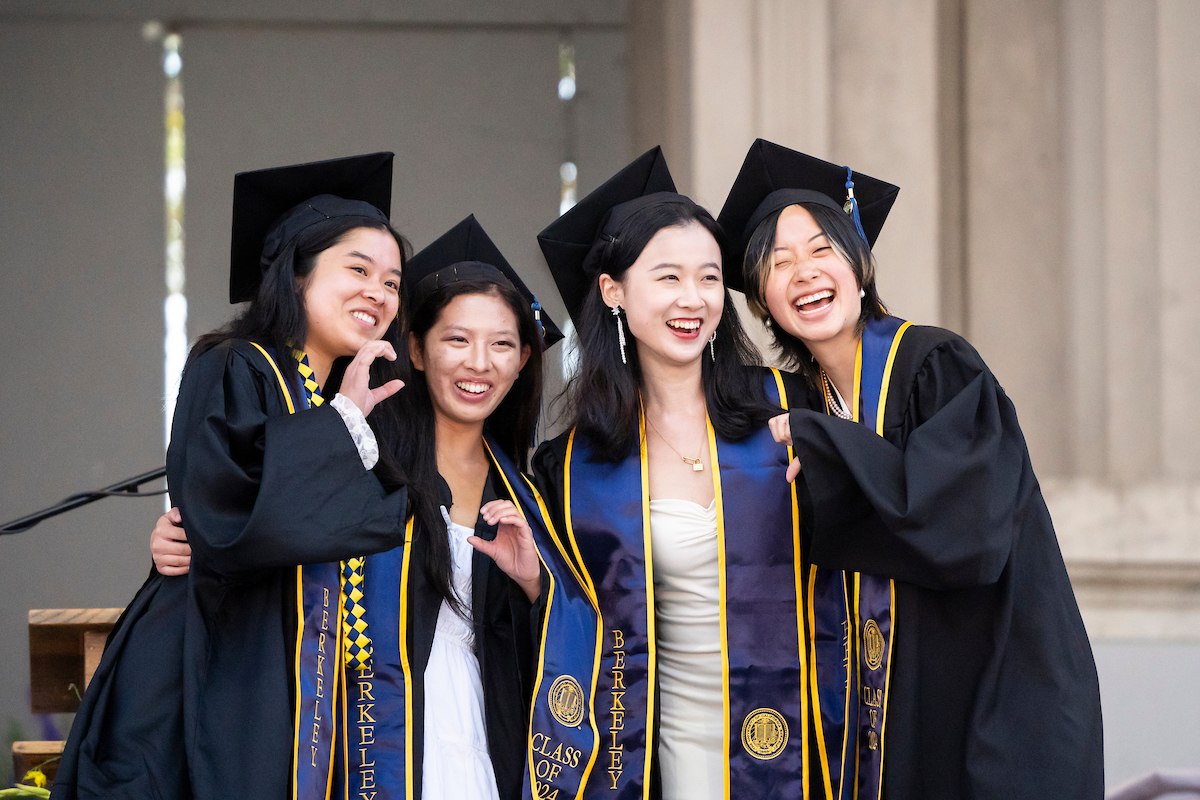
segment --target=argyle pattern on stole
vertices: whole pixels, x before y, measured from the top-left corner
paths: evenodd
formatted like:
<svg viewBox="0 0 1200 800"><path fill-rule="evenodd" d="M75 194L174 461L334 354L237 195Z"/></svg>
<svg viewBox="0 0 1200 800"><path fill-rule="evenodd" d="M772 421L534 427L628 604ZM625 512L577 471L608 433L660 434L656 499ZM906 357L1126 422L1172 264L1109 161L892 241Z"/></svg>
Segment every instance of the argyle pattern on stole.
<svg viewBox="0 0 1200 800"><path fill-rule="evenodd" d="M298 371L301 376L310 407L318 407L324 403L324 400L320 393L318 385L314 377L314 371L310 366L306 354L302 351L296 350L295 355L298 362Z"/></svg>
<svg viewBox="0 0 1200 800"><path fill-rule="evenodd" d="M363 573L363 557L356 557L343 562L342 581L343 609L343 632L346 650L346 664L353 669L365 666L371 657L371 640L367 634L367 623L365 617L365 610L361 604L364 595L362 591Z"/></svg>
<svg viewBox="0 0 1200 800"><path fill-rule="evenodd" d="M347 664L353 668L365 666L371 656L371 639L366 635L367 625L364 608L361 602L364 596L362 589L364 558L358 557L342 562L342 604L344 611L342 626L345 643ZM300 350L295 350L294 354L298 364L298 371L302 379L309 406L314 408L322 405L324 401L306 354Z"/></svg>

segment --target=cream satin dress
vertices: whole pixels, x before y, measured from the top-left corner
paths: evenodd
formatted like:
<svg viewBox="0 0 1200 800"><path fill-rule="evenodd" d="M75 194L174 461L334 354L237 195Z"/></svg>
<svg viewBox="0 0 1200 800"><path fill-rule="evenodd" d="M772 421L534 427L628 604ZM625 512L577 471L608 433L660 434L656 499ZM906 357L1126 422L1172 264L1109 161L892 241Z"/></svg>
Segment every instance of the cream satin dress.
<svg viewBox="0 0 1200 800"><path fill-rule="evenodd" d="M664 800L704 800L724 797L723 737L724 723L719 614L718 546L715 501L707 508L686 500L663 499L650 501L650 525L654 575L660 715L658 752Z"/></svg>

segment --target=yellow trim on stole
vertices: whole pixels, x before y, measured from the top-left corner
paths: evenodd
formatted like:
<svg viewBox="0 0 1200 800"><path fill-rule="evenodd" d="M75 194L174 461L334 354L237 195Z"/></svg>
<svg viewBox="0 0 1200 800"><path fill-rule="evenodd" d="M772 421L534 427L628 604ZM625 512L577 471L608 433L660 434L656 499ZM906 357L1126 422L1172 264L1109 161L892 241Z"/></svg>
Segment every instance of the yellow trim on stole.
<svg viewBox="0 0 1200 800"><path fill-rule="evenodd" d="M298 786L295 778L299 761L299 747L301 704L300 696L301 674L301 650L304 627L304 621L302 566L296 566L296 597L297 635L295 647L294 672L294 683L296 694L293 725L294 725L294 734L292 770L292 799L297 800Z"/></svg>
<svg viewBox="0 0 1200 800"><path fill-rule="evenodd" d="M719 621L722 679L723 724L722 749L724 768L723 772L724 798L730 799L730 727L729 664L727 636L727 581L725 535L723 508L723 499L720 475L720 468L716 444L715 431L706 413L706 427L714 492L715 511L717 527L719 600Z"/></svg>
<svg viewBox="0 0 1200 800"><path fill-rule="evenodd" d="M809 793L809 783L810 775L807 730L808 715L807 656L805 641L804 622L803 566L802 561L799 506L796 487L794 481L790 492L792 508L793 541L797 628L800 670L802 773L803 781L803 799L807 800ZM789 409L786 390L780 371L772 367L771 371L776 383L781 407L785 412ZM795 458L794 447L787 445L787 460L789 464Z"/></svg>
<svg viewBox="0 0 1200 800"><path fill-rule="evenodd" d="M890 579L891 607L891 623L889 634L887 669L885 675L884 706L882 710L882 727L880 737L880 766L879 785L882 786L885 757L885 750L887 707L890 689L890 681L891 669L894 658L894 636L897 625L895 581ZM887 399L894 362L903 336L912 325L910 321L905 321L894 336L886 363L877 412L876 431L878 435L883 436L884 423Z"/></svg>
<svg viewBox="0 0 1200 800"><path fill-rule="evenodd" d="M852 694L849 690L852 676L851 670L855 669L855 655L858 633L857 615L851 618L849 589L844 580L844 598L847 619L851 622L854 639L850 639L850 631L847 631L846 666L846 697L844 713L844 733L840 763L841 767L841 773L838 796L839 800L845 796L845 784L844 780L847 748L849 747L852 731L854 735L855 746L857 751L857 716L853 727L850 722L849 712L852 698ZM855 578L855 591L857 592L858 573L854 573Z"/></svg>
<svg viewBox="0 0 1200 800"><path fill-rule="evenodd" d="M415 517L409 517L405 532L405 546L401 570L399 622L399 656L404 679L405 709L405 798L413 799L413 757L412 668L409 660L408 645L408 585Z"/></svg>
<svg viewBox="0 0 1200 800"><path fill-rule="evenodd" d="M544 675L544 664L547 628L550 616L555 584L553 573L547 567L535 540L534 547L543 569L545 569L550 583L543 616L543 624L537 671L532 695L527 750L528 764L533 765L532 739L533 735L533 710ZM599 613L594 596L588 591L588 587L574 568L558 540L550 516L538 491L529 480L524 478L536 501L551 538L576 579L584 590L593 606ZM528 521L523 509L517 501L517 496L510 482L498 463L486 439L484 445L513 502L522 518ZM591 702L589 713L589 721L593 734L593 753L598 752L599 733L595 721L594 702ZM531 792L535 798L538 794L534 772L530 768ZM581 781L580 787L577 797L581 795L585 781Z"/></svg>
<svg viewBox="0 0 1200 800"><path fill-rule="evenodd" d="M818 688L815 641L816 624L812 624L810 635L810 645L813 656L810 665L810 678L809 685L813 701L814 731L816 735L822 773L824 789L824 796L829 799L832 795L832 786L829 768L826 744L824 738L823 724L821 720L821 706ZM815 620L815 581L818 567L813 564L810 568L808 600L808 616L809 620Z"/></svg>
<svg viewBox="0 0 1200 800"><path fill-rule="evenodd" d="M858 692L861 698L862 690L862 679L861 658L858 652L861 640L860 621L860 573L854 572L854 612L852 621L854 633L854 645L851 652L857 677ZM858 796L860 760L861 747L858 742L858 731L861 721L857 714L854 721L855 739L855 767L852 799L857 800ZM847 712L846 726L848 731L850 727L850 721Z"/></svg>
<svg viewBox="0 0 1200 800"><path fill-rule="evenodd" d="M878 435L883 436L883 431L887 396L890 385L890 379L896 355L903 335L913 323L905 321L894 336L885 367L878 404L875 430Z"/></svg>
<svg viewBox="0 0 1200 800"><path fill-rule="evenodd" d="M860 418L860 405L862 358L862 340L859 336L856 352L854 374L853 404L852 409L852 418L854 422L858 422Z"/></svg>
<svg viewBox="0 0 1200 800"><path fill-rule="evenodd" d="M348 734L341 737L343 748L343 800L350 800L349 749ZM342 696L342 717L348 720L348 693L346 671L340 664L337 672L341 675L340 683L343 691ZM339 633L341 630L342 615L339 614ZM340 639L337 645L342 646ZM339 654L343 651L339 650Z"/></svg>
<svg viewBox="0 0 1200 800"><path fill-rule="evenodd" d="M584 579L583 585L589 594L597 613L597 632L593 664L593 672L590 695L591 721L596 738L591 756L581 778L579 790L576 795L576 800L581 797L598 756L599 748L599 736L595 721L595 699L604 635L603 616L600 610L593 582L582 557L573 532L571 509L571 487L570 468L575 432L573 428L568 438L564 464L564 516L566 532Z"/></svg>
<svg viewBox="0 0 1200 800"><path fill-rule="evenodd" d="M885 676L884 702L881 719L880 748L879 787L883 786L883 770L885 762L885 750L887 707L890 688L890 677L893 658L894 633L896 628L896 603L895 580L890 581L892 615L892 622L889 632L888 657L888 664Z"/></svg>
<svg viewBox="0 0 1200 800"><path fill-rule="evenodd" d="M648 451L644 408L639 408L639 434L644 554L647 607L648 674L646 736L643 783L643 799L650 800L650 775L654 749L654 726L657 659L656 646L656 616L653 575L653 564L649 508L650 501L648 463Z"/></svg>
<svg viewBox="0 0 1200 800"><path fill-rule="evenodd" d="M597 615L597 642L602 641L603 632L599 622L600 614L597 602L586 583L575 568L557 536L550 515L540 494L530 480L523 474L523 478L534 496L554 544L596 611ZM552 572L547 568L547 574L550 580L550 589L543 615L542 635L536 676L531 699L529 731L529 740L527 744L528 763L532 765L533 710L544 675L544 664L548 625L554 590L556 583ZM593 733L592 762L598 753L599 737L598 727L596 723L594 701L596 677L599 669L594 668L592 689L588 704L589 708L589 724ZM587 771L584 772L575 798L581 797L586 783ZM535 777L531 769L530 776L532 793L536 797ZM545 568L545 560L538 550L539 559ZM598 664L599 658L598 653L594 658L594 664Z"/></svg>

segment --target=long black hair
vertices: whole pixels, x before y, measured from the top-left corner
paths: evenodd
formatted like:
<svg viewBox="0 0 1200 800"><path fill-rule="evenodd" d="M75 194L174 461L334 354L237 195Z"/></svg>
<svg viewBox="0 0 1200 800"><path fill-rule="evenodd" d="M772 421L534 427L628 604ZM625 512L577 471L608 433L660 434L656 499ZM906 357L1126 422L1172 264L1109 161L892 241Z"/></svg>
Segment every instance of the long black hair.
<svg viewBox="0 0 1200 800"><path fill-rule="evenodd" d="M400 251L402 269L411 254L411 247L406 239L390 225L377 218L362 216L339 216L318 222L301 230L264 272L256 294L246 307L227 325L199 337L189 354L184 371L202 354L231 339L251 340L274 350L285 380L294 393L299 391L298 363L293 353L293 344L306 341L308 322L304 302L304 292L319 255L338 243L354 229L367 228L387 232L395 239ZM395 404L385 400L373 412L368 420L379 441L380 459L375 471L389 488L405 483L404 472L396 458L395 437L401 427L394 417ZM404 359L393 362L380 358L371 367L373 386L395 378L407 380ZM406 291L402 282L398 316L382 337L391 343L399 355L404 348ZM324 390L330 396L347 362L339 359Z"/></svg>
<svg viewBox="0 0 1200 800"><path fill-rule="evenodd" d="M530 354L512 387L485 422L484 431L523 472L527 467L529 447L540 416L543 372L541 334L530 305L512 285L483 280L465 280L447 284L435 289L412 313L411 332L424 350L426 336L455 297L480 294L498 297L511 309L517 319L520 346L530 346ZM461 602L452 589L452 563L445 521L440 512L442 479L438 471L435 414L423 371L411 368L411 375L404 389L398 394L397 415L405 421L398 429L398 455L407 468L411 508L418 524L413 527L429 535L423 567L431 586L457 611L462 611ZM407 346L402 359L409 359Z"/></svg>
<svg viewBox="0 0 1200 800"><path fill-rule="evenodd" d="M603 300L597 279L592 281L576 323L579 338L580 370L568 383L565 396L576 428L587 437L598 459L617 462L627 457L637 445L643 378L634 341L625 347L627 362L622 364L616 322ZM748 436L775 414L767 400L758 354L742 326L727 288L724 309L715 334L714 357L702 356L702 381L709 417L717 434L725 441L738 441ZM724 242L724 232L708 211L691 201L652 203L629 215L613 238L601 245L599 272L619 281L658 231L668 227L698 225L712 235L720 247Z"/></svg>
<svg viewBox="0 0 1200 800"><path fill-rule="evenodd" d="M817 389L820 385L820 367L813 360L810 352L800 339L792 335L771 319L766 300L766 282L774 263L774 244L779 217L785 208L765 218L750 236L743 264L747 303L752 312L767 323L774 338L775 347L788 366L804 375L811 387ZM796 204L808 211L837 254L850 266L859 288L863 290L862 304L855 331L860 337L869 319L881 319L887 316L876 287L874 257L850 216L822 204L804 202Z"/></svg>

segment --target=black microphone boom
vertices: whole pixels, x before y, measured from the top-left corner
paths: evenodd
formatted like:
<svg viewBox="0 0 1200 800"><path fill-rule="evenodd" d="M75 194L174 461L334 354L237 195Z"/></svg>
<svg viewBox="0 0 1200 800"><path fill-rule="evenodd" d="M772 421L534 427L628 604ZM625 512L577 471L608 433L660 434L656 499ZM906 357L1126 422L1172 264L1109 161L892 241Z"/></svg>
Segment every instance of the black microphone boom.
<svg viewBox="0 0 1200 800"><path fill-rule="evenodd" d="M166 489L149 492L138 492L137 488L142 484L165 477L166 471L165 466L156 469L125 480L103 489L71 495L58 503L35 513L9 522L0 527L0 535L24 532L45 520L103 498L112 496L129 497L146 497L166 494Z"/></svg>

